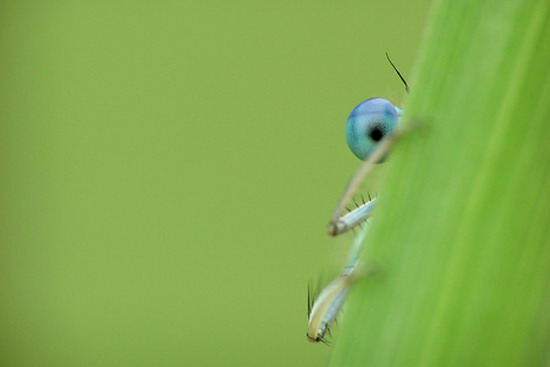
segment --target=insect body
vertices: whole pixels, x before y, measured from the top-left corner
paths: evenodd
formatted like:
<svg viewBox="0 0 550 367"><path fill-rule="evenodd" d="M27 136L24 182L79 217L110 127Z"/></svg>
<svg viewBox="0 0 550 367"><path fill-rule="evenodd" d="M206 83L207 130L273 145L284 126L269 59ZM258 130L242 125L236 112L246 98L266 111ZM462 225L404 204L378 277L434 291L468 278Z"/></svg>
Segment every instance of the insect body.
<svg viewBox="0 0 550 367"><path fill-rule="evenodd" d="M346 125L346 139L349 147L356 156L365 161L357 172L346 189L335 210L328 228L329 235L336 236L343 233L371 217L376 199L364 203L346 215L342 215L343 210L353 194L358 188L362 180L375 164L383 162L395 140L400 135L396 133L399 120L403 111L387 100L382 98L371 98L357 105L348 118Z"/></svg>
<svg viewBox="0 0 550 367"><path fill-rule="evenodd" d="M334 212L328 227L329 235L334 236L344 233L370 218L377 199L371 199L347 214L342 216L343 210L362 181L375 164L383 162L396 140L401 136L402 132L398 130L399 118L403 115L402 110L395 106L388 100L381 98L373 98L365 101L356 106L348 118L346 125L346 138L348 145L354 154L364 162L348 185ZM359 278L357 269L363 242L367 227L365 226L356 237L347 262L341 274L334 280L324 287L312 304L308 298L308 329L306 334L309 341L326 343L325 336L343 306L346 297L352 284ZM405 85L405 89L408 93L408 85L387 54L389 62Z"/></svg>

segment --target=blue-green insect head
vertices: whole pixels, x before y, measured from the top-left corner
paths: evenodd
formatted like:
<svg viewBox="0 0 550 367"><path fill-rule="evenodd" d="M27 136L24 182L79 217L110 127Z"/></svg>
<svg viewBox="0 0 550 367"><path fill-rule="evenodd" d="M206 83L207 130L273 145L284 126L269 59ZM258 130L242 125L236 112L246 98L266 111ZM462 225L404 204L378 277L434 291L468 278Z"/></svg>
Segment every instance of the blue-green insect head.
<svg viewBox="0 0 550 367"><path fill-rule="evenodd" d="M348 118L346 126L346 138L348 145L351 150L359 159L364 160L371 154L382 139L394 132L397 126L399 118L402 114L401 110L393 105L390 101L382 98L373 98L364 101L354 108Z"/></svg>

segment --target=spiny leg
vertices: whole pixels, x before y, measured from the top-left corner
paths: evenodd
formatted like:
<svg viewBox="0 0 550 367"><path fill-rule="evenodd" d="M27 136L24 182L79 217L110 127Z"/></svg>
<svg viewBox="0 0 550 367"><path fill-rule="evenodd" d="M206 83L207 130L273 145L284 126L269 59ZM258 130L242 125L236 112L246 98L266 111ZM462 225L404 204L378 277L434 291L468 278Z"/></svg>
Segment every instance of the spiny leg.
<svg viewBox="0 0 550 367"><path fill-rule="evenodd" d="M316 343L321 342L325 342L325 336L336 319L342 308L349 290L355 281L360 277L358 269L359 258L363 247L364 240L367 230L367 225L357 235L349 254L348 259L340 275L324 287L313 301L313 305L309 308L308 323L308 327L306 335L309 341ZM308 302L311 302L311 300L308 292Z"/></svg>
<svg viewBox="0 0 550 367"><path fill-rule="evenodd" d="M333 225L328 227L329 234L332 236L337 236L346 232L354 228L364 222L368 220L372 215L376 202L376 198L372 198L368 202L364 202L360 205L357 205L356 209L351 210L346 214L340 217L335 221Z"/></svg>
<svg viewBox="0 0 550 367"><path fill-rule="evenodd" d="M403 134L404 130L399 128L395 133L383 139L373 152L363 163L357 171L347 186L333 213L327 229L330 236L335 236L343 232L341 230L341 222L346 204L350 201L353 195L357 190L365 178L380 161L389 153L391 149ZM375 198L364 205L370 208L367 212L367 219L370 214L376 200ZM361 205L358 209L362 207Z"/></svg>

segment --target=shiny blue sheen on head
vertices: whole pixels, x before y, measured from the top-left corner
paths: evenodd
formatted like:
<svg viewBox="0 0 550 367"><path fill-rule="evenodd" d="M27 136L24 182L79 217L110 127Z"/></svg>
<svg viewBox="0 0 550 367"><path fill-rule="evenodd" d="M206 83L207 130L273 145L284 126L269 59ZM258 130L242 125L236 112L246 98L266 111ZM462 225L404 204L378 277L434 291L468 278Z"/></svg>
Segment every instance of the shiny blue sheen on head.
<svg viewBox="0 0 550 367"><path fill-rule="evenodd" d="M390 101L382 98L373 98L360 103L351 113L348 118L346 125L346 139L349 147L356 156L362 160L364 160L374 151L380 140L393 133L397 126L399 118L402 114L401 110L393 105Z"/></svg>

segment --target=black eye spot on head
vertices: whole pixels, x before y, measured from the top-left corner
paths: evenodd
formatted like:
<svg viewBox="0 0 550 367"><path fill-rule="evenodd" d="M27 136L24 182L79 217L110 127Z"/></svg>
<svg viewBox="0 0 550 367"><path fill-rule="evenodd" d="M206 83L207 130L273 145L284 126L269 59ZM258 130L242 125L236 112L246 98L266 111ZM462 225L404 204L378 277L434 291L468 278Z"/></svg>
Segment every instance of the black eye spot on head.
<svg viewBox="0 0 550 367"><path fill-rule="evenodd" d="M377 124L373 126L372 127L368 133L368 135L373 141L377 142L384 138L385 133L381 126Z"/></svg>

